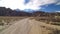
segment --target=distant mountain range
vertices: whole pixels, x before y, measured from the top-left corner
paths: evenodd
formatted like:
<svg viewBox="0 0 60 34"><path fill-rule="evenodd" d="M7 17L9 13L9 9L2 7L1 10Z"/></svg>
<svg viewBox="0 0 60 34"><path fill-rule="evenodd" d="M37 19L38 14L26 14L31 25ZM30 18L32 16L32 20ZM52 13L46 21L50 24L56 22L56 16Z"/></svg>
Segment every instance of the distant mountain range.
<svg viewBox="0 0 60 34"><path fill-rule="evenodd" d="M28 9L27 11L27 9L23 10L15 9L16 10L9 9L11 8L0 7L0 16L47 16L51 15L51 16L55 15L59 15L60 17L60 13L58 12L50 12L52 13L41 11L36 11Z"/></svg>

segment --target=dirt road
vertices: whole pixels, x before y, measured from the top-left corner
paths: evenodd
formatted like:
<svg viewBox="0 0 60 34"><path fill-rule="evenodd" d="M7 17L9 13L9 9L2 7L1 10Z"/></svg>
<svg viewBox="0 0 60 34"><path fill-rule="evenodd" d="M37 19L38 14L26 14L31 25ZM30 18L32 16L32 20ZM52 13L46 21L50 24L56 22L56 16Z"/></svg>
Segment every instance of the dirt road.
<svg viewBox="0 0 60 34"><path fill-rule="evenodd" d="M38 22L32 21L28 18L24 19L23 19L19 21L16 21L16 23L12 25L8 28L1 32L0 34L48 34L46 32L42 33L43 31L43 30L47 31L46 30L40 27L42 24L44 28L45 24L48 28L49 24L48 27L46 24ZM54 27L54 26L53 25L53 27Z"/></svg>
<svg viewBox="0 0 60 34"><path fill-rule="evenodd" d="M27 19L22 19L24 20L16 21L18 22L12 25L8 28L6 29L2 32L0 34L40 34L41 32L41 30L39 26L35 23L30 21L28 17Z"/></svg>

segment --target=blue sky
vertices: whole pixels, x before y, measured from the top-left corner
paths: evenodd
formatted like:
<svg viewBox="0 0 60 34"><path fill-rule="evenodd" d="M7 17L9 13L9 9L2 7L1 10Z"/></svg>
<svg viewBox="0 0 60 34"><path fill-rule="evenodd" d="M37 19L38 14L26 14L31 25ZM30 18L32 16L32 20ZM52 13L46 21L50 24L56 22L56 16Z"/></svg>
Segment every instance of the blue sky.
<svg viewBox="0 0 60 34"><path fill-rule="evenodd" d="M25 4L26 4L31 0L25 0Z"/></svg>
<svg viewBox="0 0 60 34"><path fill-rule="evenodd" d="M56 0L58 1L55 3L48 4L40 6L42 8L40 10L47 12L60 12L60 0ZM29 1L30 0L25 0L26 2L24 3L28 3Z"/></svg>
<svg viewBox="0 0 60 34"><path fill-rule="evenodd" d="M23 10L27 9L36 10L40 10L48 12L60 12L60 0L0 0L0 7L4 7L14 9L18 9Z"/></svg>
<svg viewBox="0 0 60 34"><path fill-rule="evenodd" d="M44 5L40 7L43 7L39 10L50 12L60 12L60 5L52 4L48 4L48 6Z"/></svg>

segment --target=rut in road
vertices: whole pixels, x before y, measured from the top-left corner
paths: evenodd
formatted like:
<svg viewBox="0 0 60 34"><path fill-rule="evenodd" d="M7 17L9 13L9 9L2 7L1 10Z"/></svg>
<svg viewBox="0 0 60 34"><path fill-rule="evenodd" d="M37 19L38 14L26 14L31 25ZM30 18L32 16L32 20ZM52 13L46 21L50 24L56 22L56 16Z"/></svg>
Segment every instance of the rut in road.
<svg viewBox="0 0 60 34"><path fill-rule="evenodd" d="M42 34L41 31L41 30L37 23L31 22L29 18L28 18L21 20L16 22L16 23L12 25L8 28L6 29L2 32L0 34Z"/></svg>

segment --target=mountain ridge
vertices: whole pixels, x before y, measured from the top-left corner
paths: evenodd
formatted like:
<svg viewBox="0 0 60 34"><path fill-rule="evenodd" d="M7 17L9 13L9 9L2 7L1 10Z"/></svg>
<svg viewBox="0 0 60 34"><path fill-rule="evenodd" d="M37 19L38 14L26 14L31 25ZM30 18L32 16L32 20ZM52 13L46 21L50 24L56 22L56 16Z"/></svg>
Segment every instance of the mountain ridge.
<svg viewBox="0 0 60 34"><path fill-rule="evenodd" d="M0 16L33 16L33 15L37 16L41 14L42 15L48 15L46 14L51 15L60 15L60 12L54 12L48 13L50 12L38 11L40 10L36 11L31 10L33 11L31 12L27 11L29 12L22 10L17 9L19 10L16 9L16 10L9 9L11 8L0 7Z"/></svg>

